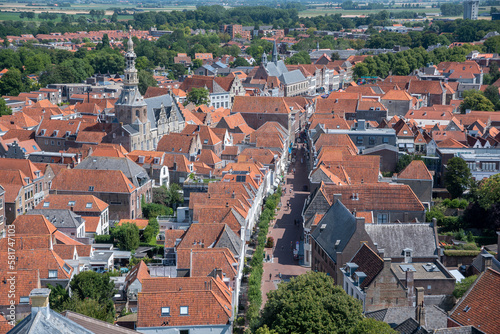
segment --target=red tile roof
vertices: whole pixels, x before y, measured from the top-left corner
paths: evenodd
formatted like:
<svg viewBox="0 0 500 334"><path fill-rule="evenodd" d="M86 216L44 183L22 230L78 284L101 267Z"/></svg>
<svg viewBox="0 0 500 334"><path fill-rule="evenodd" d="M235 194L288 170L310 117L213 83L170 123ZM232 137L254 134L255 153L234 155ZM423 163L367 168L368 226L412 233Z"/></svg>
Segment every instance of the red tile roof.
<svg viewBox="0 0 500 334"><path fill-rule="evenodd" d="M430 180L434 179L433 178L426 166L424 162L420 160L413 160L405 169L398 174L398 179Z"/></svg>
<svg viewBox="0 0 500 334"><path fill-rule="evenodd" d="M92 195L83 195L61 194L50 194L41 202L36 206L36 209L66 209L73 208L73 211L78 212L92 212L99 213L103 211L109 207L109 204Z"/></svg>
<svg viewBox="0 0 500 334"><path fill-rule="evenodd" d="M215 278L209 277L185 277L181 278L157 278L145 279L143 284L142 291L138 296L138 309L137 328L167 326L171 327L190 326L224 325L228 324L232 316L232 311L231 300L232 292L222 281L219 277ZM180 315L180 306L188 306L188 315ZM169 317L161 316L162 307L169 307Z"/></svg>
<svg viewBox="0 0 500 334"><path fill-rule="evenodd" d="M452 310L449 317L463 326L473 326L488 334L495 334L500 333L500 302L500 273L490 268L480 275L467 292Z"/></svg>
<svg viewBox="0 0 500 334"><path fill-rule="evenodd" d="M233 106L232 113L258 113L285 114L289 114L291 111L289 107L284 98L280 97L259 97L239 96L235 96Z"/></svg>
<svg viewBox="0 0 500 334"><path fill-rule="evenodd" d="M134 185L129 181L122 171L112 170L106 170L64 169L59 172L54 178L52 182L52 189L62 191L87 192L98 192L130 193L134 192L136 189Z"/></svg>

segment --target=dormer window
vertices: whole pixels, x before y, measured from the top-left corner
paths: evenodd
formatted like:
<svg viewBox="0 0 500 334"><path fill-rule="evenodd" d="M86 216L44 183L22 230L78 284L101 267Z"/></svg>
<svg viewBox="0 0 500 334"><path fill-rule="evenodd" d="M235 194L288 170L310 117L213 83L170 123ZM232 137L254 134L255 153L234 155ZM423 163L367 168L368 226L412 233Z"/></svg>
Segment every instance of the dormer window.
<svg viewBox="0 0 500 334"><path fill-rule="evenodd" d="M51 135L55 137L58 135L58 130L54 130L53 134Z"/></svg>
<svg viewBox="0 0 500 334"><path fill-rule="evenodd" d="M49 270L49 274L48 278L56 278L58 277L58 273L57 270Z"/></svg>
<svg viewBox="0 0 500 334"><path fill-rule="evenodd" d="M45 135L46 131L46 129L42 129L40 132L40 135L43 136Z"/></svg>
<svg viewBox="0 0 500 334"><path fill-rule="evenodd" d="M75 206L75 201L69 201L68 204L68 206Z"/></svg>
<svg viewBox="0 0 500 334"><path fill-rule="evenodd" d="M68 136L72 135L71 134L71 131L66 131L65 135Z"/></svg>
<svg viewBox="0 0 500 334"><path fill-rule="evenodd" d="M189 315L188 308L188 306L180 306L180 315Z"/></svg>
<svg viewBox="0 0 500 334"><path fill-rule="evenodd" d="M160 162L160 158L156 157L155 156L153 163L155 164L159 164Z"/></svg>
<svg viewBox="0 0 500 334"><path fill-rule="evenodd" d="M48 208L50 204L50 202L44 202L43 205L44 208Z"/></svg>
<svg viewBox="0 0 500 334"><path fill-rule="evenodd" d="M144 163L145 157L143 156L139 156L138 158L138 162L141 164Z"/></svg>
<svg viewBox="0 0 500 334"><path fill-rule="evenodd" d="M94 191L94 186L89 186L89 191Z"/></svg>
<svg viewBox="0 0 500 334"><path fill-rule="evenodd" d="M170 307L162 307L161 310L161 316L170 316Z"/></svg>
<svg viewBox="0 0 500 334"><path fill-rule="evenodd" d="M403 251L404 259L405 263L409 263L412 262L412 249L406 248Z"/></svg>

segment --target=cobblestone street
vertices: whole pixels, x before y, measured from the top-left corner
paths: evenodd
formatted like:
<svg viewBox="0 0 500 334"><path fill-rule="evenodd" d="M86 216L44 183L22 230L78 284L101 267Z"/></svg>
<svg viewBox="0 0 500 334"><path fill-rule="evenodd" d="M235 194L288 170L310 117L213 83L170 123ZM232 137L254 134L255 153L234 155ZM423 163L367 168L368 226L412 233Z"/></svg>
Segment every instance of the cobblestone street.
<svg viewBox="0 0 500 334"><path fill-rule="evenodd" d="M294 258L293 253L296 243L301 241L303 231L301 223L301 214L304 203L309 193L304 186L308 184L308 172L306 159L304 158L305 148L298 148L296 157L296 161L291 163L287 174L285 178L285 184L283 187L283 195L281 199L281 207L277 214L276 224L270 227L268 236L272 236L275 241L275 247L272 249L266 249L266 261L268 257L272 260L264 263L264 272L262 280L263 308L267 299L267 292L277 289L277 286L281 280L287 280L298 275L306 273L310 269L299 265L299 260Z"/></svg>

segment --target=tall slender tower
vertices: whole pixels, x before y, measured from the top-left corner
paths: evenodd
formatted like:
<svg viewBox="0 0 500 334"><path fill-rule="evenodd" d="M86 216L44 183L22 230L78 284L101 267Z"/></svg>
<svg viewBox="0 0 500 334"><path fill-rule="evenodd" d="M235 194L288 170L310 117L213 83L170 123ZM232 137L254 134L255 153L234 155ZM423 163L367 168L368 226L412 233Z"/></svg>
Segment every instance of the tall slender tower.
<svg viewBox="0 0 500 334"><path fill-rule="evenodd" d="M272 63L273 61L276 65L277 64L278 58L278 53L277 49L276 40L274 40L272 54Z"/></svg>
<svg viewBox="0 0 500 334"><path fill-rule="evenodd" d="M115 104L115 112L118 122L125 124L140 123L144 124L148 122L147 113L147 106L142 96L139 91L138 86L139 82L138 77L138 72L135 66L136 55L133 48L132 36L130 35L127 45L127 51L125 54L126 66L124 73L123 87L117 102Z"/></svg>
<svg viewBox="0 0 500 334"><path fill-rule="evenodd" d="M466 0L463 2L464 12L463 18L466 19L476 20L478 19L479 1L480 0Z"/></svg>

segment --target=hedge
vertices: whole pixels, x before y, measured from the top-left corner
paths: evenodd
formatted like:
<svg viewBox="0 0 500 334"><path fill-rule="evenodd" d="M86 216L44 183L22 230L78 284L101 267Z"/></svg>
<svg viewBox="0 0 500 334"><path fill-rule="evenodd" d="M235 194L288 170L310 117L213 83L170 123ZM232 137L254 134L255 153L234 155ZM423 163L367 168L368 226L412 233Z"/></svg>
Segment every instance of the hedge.
<svg viewBox="0 0 500 334"><path fill-rule="evenodd" d="M482 252L478 250L444 250L444 255L452 257L463 256L476 256L480 254ZM493 252L489 252L490 254L495 255Z"/></svg>
<svg viewBox="0 0 500 334"><path fill-rule="evenodd" d="M265 208L260 215L258 225L259 229L256 249L250 262L250 275L248 281L248 298L249 304L246 315L248 321L251 327L255 328L259 320L259 313L262 302L261 284L263 272L264 248L267 240L267 236L269 228L269 224L274 215L274 211L280 201L281 193L281 189L279 186L277 191L272 195L268 197L265 204Z"/></svg>

